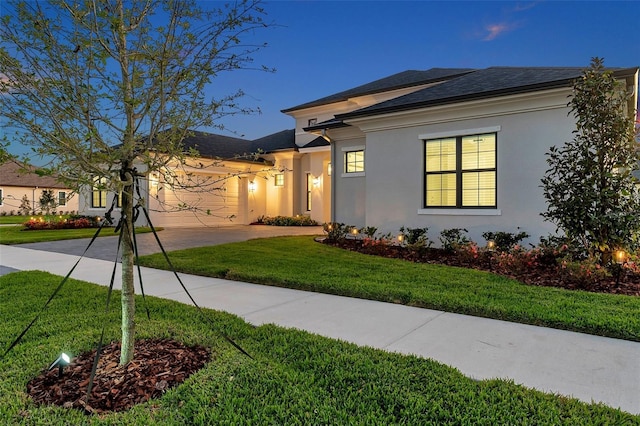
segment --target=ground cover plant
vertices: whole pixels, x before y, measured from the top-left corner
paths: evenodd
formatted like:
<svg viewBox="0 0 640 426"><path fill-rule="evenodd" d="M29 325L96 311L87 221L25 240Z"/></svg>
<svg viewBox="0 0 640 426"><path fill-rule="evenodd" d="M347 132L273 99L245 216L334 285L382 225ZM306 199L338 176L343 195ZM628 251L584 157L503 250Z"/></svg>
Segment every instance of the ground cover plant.
<svg viewBox="0 0 640 426"><path fill-rule="evenodd" d="M169 254L172 263L181 272L319 292L402 304L536 325L541 325L636 341L640 341L640 297L566 290L561 288L530 286L515 280L486 271L435 264L415 263L403 260L367 255L315 242L312 236L257 239L244 242L176 251ZM166 270L166 262L161 254L140 257L140 264Z"/></svg>
<svg viewBox="0 0 640 426"><path fill-rule="evenodd" d="M270 325L253 327L233 315L205 310L218 329L203 321L194 307L153 297L146 298L150 319L143 314L137 317L139 339L176 339L187 345L201 345L210 351L212 360L178 386L164 389L161 396L122 412L87 415L80 410L50 405L36 405L26 394L27 383L44 369L64 350L74 356L94 348L103 323L107 323L107 340L116 340L119 333L119 306L114 303L108 313L102 315L107 288L70 280L19 345L0 360L0 418L4 424L195 424L431 424L436 425L459 424L489 425L502 424L536 425L615 424L640 424L640 418L599 404L585 404L574 399L536 392L503 380L473 381L455 370L430 360L393 354ZM10 342L36 314L59 282L60 277L40 272L19 272L0 277L0 311L7 314L0 330L0 342ZM217 330L230 335L253 355L253 360L241 354L221 339ZM140 353L131 362L141 364Z"/></svg>

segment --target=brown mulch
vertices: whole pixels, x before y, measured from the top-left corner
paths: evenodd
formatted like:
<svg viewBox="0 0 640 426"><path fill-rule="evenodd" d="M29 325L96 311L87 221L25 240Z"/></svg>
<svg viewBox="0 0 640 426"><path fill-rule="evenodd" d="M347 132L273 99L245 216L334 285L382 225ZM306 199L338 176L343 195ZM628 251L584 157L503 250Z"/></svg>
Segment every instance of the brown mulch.
<svg viewBox="0 0 640 426"><path fill-rule="evenodd" d="M541 264L529 269L523 269L516 271L499 270L496 266L496 262L491 260L492 253L481 252L476 260L459 256L456 253L434 248L426 248L419 250L411 250L405 246L391 245L380 245L368 246L358 239L344 239L337 241L329 241L324 238L323 243L335 246L344 249L370 255L401 259L418 263L428 263L469 268L487 271L518 280L525 284L539 286L556 287L571 290L581 290L599 293L620 294L631 296L640 296L640 274L624 271L617 280L615 276L601 276L596 279L586 280L570 276L557 265L556 259L542 259Z"/></svg>
<svg viewBox="0 0 640 426"><path fill-rule="evenodd" d="M134 359L125 366L119 366L120 342L112 343L103 347L94 380L90 400L86 401L86 395L96 351L87 352L75 357L69 365L64 368L63 375L59 378L57 368L43 373L29 382L26 391L37 404L53 404L69 408L79 409L88 414L127 410L135 405L160 396L168 389L177 386L192 374L202 368L211 358L209 351L202 346L188 347L177 341L166 339L138 340L135 345Z"/></svg>

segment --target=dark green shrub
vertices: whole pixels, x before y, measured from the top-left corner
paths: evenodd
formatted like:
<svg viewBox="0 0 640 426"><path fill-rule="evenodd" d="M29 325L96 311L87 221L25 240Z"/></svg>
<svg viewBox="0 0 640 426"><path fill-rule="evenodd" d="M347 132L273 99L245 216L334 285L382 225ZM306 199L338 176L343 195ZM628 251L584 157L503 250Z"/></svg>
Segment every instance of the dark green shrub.
<svg viewBox="0 0 640 426"><path fill-rule="evenodd" d="M529 234L525 232L514 233L499 231L494 232L485 232L481 235L486 241L493 240L495 243L497 251L506 252L511 251L515 245L519 244L522 240L529 237Z"/></svg>
<svg viewBox="0 0 640 426"><path fill-rule="evenodd" d="M403 237L403 241L407 246L416 247L430 247L432 244L428 237L428 227L422 228L415 228L401 227L400 232Z"/></svg>
<svg viewBox="0 0 640 426"><path fill-rule="evenodd" d="M463 234L468 232L468 230L464 228L453 228L449 229L446 229L442 231L439 237L444 250L452 252L456 250L460 247L469 243L469 239Z"/></svg>
<svg viewBox="0 0 640 426"><path fill-rule="evenodd" d="M334 242L339 241L346 238L350 231L353 227L349 225L345 225L344 223L330 222L323 224L323 229L327 236L327 240L330 242Z"/></svg>
<svg viewBox="0 0 640 426"><path fill-rule="evenodd" d="M308 216L300 215L294 216L296 217L284 216L266 217L262 216L258 218L259 222L266 225L277 226L315 226L319 224Z"/></svg>

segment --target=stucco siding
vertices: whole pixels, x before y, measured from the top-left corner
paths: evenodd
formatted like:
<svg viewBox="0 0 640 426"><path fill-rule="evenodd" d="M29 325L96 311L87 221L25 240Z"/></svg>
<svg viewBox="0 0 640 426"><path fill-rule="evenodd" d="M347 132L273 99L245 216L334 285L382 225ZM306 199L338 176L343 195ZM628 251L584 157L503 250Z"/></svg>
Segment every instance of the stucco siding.
<svg viewBox="0 0 640 426"><path fill-rule="evenodd" d="M418 125L387 126L383 121L363 123L366 134L366 174L362 181L341 178L337 181L336 220L350 224L376 226L382 232L397 232L401 226L416 227L429 227L429 237L436 242L441 231L450 228L466 228L473 240L484 244L481 234L486 231L501 231L516 232L518 228L531 234L530 242L537 243L540 236L554 231L556 227L544 221L540 215L546 208L540 181L547 167L545 154L551 145L561 145L572 138L574 122L566 105L566 94L558 93L533 106L524 99L517 99L509 105L509 112L491 107L473 114L467 113L468 118L455 119L455 111L415 114L410 119ZM462 209L424 209L424 135L467 135L475 129L497 129L497 208L472 210ZM364 210L354 200L364 190ZM339 152L342 144L336 142L335 149ZM347 194L357 194L353 199Z"/></svg>

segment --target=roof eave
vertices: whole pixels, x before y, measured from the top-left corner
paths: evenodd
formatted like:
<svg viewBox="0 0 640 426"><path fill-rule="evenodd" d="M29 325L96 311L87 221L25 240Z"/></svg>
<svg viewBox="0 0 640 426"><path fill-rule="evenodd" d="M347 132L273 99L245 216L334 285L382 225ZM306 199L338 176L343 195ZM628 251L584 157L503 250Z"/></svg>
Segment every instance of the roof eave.
<svg viewBox="0 0 640 426"><path fill-rule="evenodd" d="M373 116L384 114L411 110L458 103L468 101L484 99L495 97L527 93L544 90L548 90L571 86L576 78L570 78L553 82L519 87L458 96L434 100L387 107L368 111L355 111L336 115L336 119L343 120Z"/></svg>

